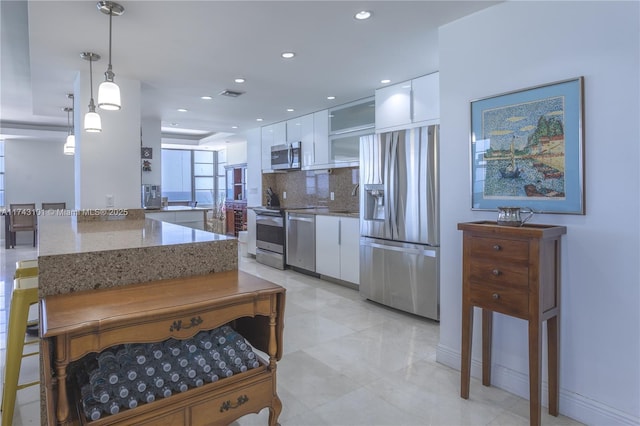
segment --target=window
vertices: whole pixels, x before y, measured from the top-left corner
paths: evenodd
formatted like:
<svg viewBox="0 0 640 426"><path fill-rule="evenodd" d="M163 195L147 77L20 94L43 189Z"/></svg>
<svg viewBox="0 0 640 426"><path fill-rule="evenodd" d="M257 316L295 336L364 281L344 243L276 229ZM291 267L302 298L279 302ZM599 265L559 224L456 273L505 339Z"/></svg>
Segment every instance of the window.
<svg viewBox="0 0 640 426"><path fill-rule="evenodd" d="M219 158L226 158L223 151L180 150L174 149L162 149L162 196L167 198L169 202L187 202L196 201L198 206L209 207L219 205L224 199L224 163L221 169L219 163ZM222 170L222 185L220 185L220 170Z"/></svg>
<svg viewBox="0 0 640 426"><path fill-rule="evenodd" d="M5 175L4 158L5 160L4 151L4 140L0 140L0 206L5 206L5 186L4 179Z"/></svg>

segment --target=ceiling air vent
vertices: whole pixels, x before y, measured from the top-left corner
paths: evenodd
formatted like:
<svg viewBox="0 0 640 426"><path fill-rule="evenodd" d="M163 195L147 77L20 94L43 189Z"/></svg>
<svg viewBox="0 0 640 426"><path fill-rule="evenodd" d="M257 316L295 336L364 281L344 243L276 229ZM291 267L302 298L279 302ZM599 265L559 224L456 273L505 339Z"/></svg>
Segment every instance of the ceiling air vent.
<svg viewBox="0 0 640 426"><path fill-rule="evenodd" d="M227 89L226 89L221 92L218 94L222 96L233 97L237 97L243 94L245 92L239 91L235 91Z"/></svg>

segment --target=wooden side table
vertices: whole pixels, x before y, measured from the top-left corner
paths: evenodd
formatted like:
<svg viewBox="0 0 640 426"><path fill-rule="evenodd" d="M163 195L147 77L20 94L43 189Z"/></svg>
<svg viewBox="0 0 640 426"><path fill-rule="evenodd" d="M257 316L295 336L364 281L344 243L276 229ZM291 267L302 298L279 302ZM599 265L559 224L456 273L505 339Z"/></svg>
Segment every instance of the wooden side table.
<svg viewBox="0 0 640 426"><path fill-rule="evenodd" d="M465 399L469 397L473 316L474 305L482 309L482 384L490 387L491 369L492 318L494 311L528 321L530 400L530 425L541 425L541 324L547 320L548 357L549 414L558 416L558 363L559 341L558 324L560 313L560 246L561 236L566 233L566 227L545 225L527 224L521 227L498 226L495 222L483 221L458 224L458 229L463 231L463 290L462 313L461 397Z"/></svg>
<svg viewBox="0 0 640 426"><path fill-rule="evenodd" d="M285 295L285 288L240 271L228 271L201 276L149 282L140 284L51 296L41 300L40 309L43 362L45 374L44 384L49 424L76 425L87 421L77 411L67 381L68 365L91 352L99 352L114 345L137 342L142 343L160 342L169 338L182 339L191 337L201 330L208 330L229 323L255 347L268 355L268 361L260 358L261 366L217 381L109 416L87 423L95 426L128 425L164 425L179 426L213 424L228 424L243 415L269 407L269 426L276 426L282 405L276 390L276 362L282 357Z"/></svg>

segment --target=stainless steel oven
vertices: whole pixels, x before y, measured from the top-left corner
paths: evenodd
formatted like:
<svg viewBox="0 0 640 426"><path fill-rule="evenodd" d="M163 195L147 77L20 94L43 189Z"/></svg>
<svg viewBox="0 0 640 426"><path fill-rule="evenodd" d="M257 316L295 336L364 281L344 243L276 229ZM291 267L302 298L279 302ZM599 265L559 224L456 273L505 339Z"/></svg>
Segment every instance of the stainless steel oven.
<svg viewBox="0 0 640 426"><path fill-rule="evenodd" d="M256 218L256 260L261 263L280 269L285 269L285 260L286 256L285 251L285 232L284 213L281 209L255 208Z"/></svg>

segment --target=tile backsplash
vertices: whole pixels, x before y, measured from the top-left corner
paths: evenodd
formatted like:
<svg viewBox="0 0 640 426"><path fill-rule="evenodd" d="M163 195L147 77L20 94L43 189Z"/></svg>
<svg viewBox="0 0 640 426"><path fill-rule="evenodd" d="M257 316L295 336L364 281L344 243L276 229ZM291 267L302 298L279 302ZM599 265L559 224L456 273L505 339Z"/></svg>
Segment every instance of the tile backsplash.
<svg viewBox="0 0 640 426"><path fill-rule="evenodd" d="M266 206L266 191L269 186L279 197L281 206L290 208L303 207L326 207L333 210L346 210L355 212L359 210L359 189L356 185L359 181L359 167L351 167L312 171L291 171L284 173L262 174L262 204ZM334 200L330 200L332 191L334 195ZM282 195L286 191L286 200Z"/></svg>

